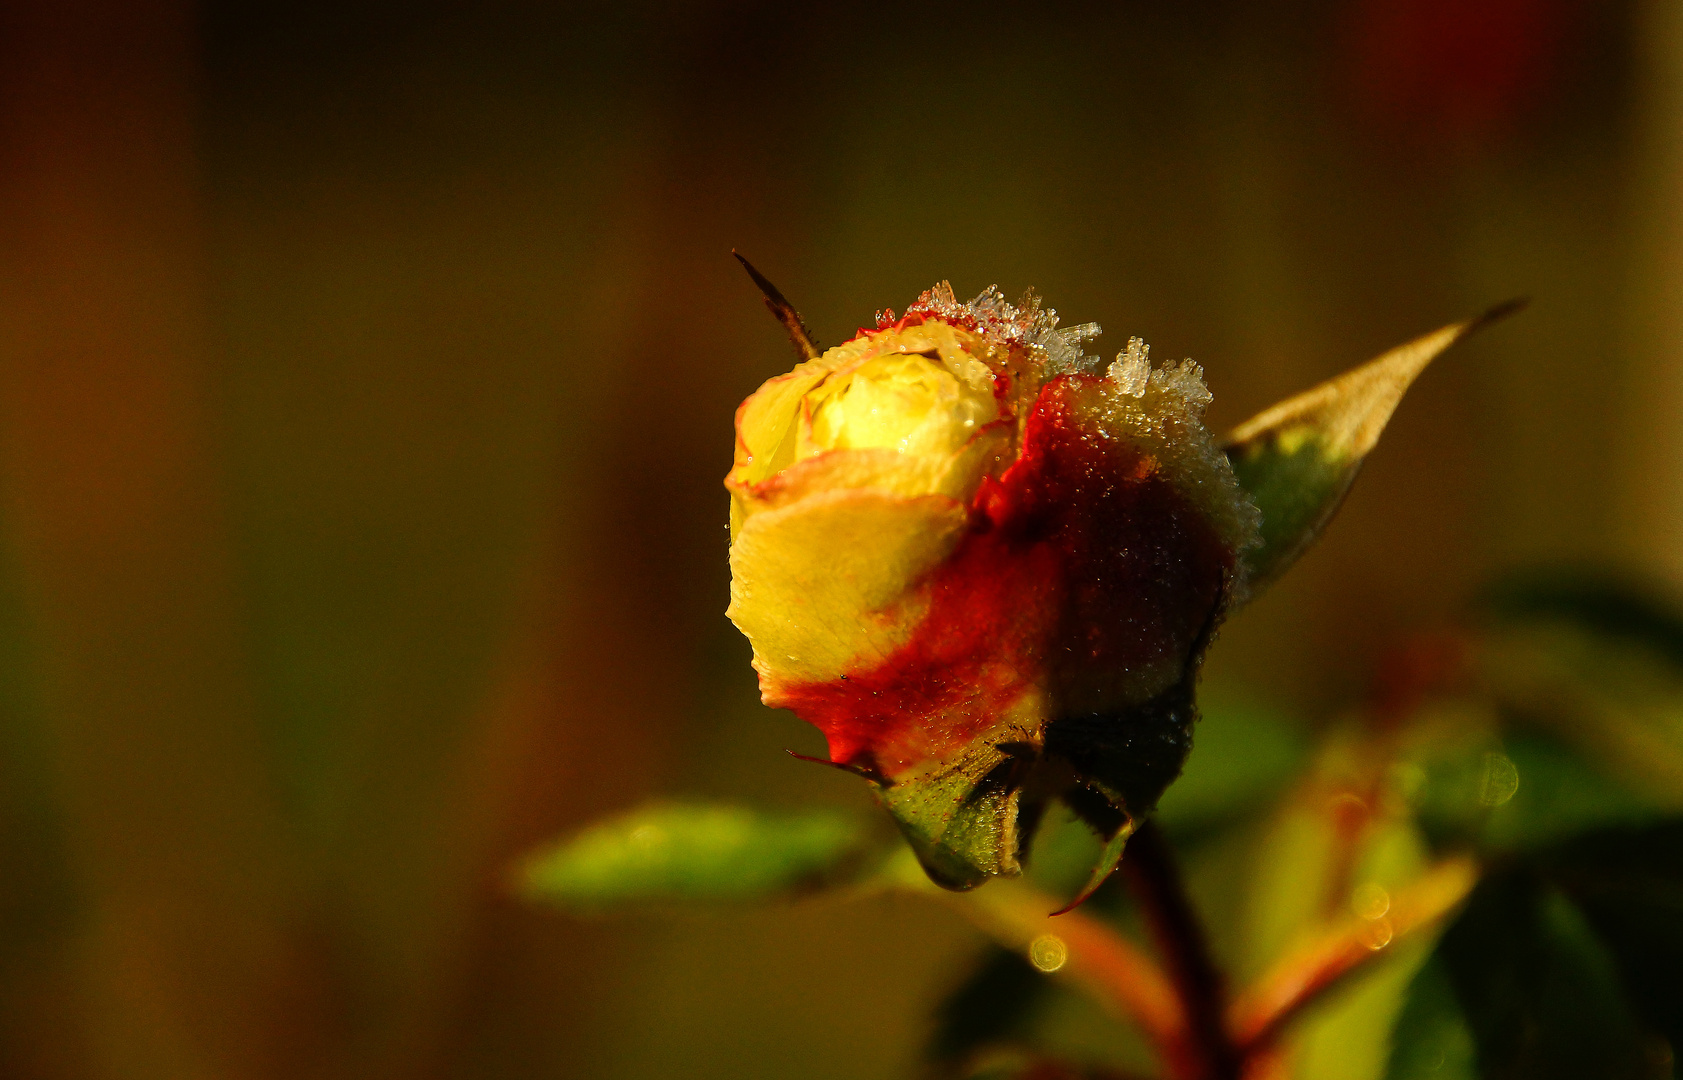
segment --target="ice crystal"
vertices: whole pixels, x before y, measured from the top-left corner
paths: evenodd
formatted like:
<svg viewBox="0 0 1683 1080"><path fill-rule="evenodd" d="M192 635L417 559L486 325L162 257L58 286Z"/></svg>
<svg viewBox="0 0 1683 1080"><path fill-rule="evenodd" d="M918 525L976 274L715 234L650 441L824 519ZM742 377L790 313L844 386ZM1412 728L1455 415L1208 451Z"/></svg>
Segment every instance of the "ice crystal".
<svg viewBox="0 0 1683 1080"><path fill-rule="evenodd" d="M1199 365L1190 359L1153 368L1149 358L1150 346L1140 337L1130 337L1126 349L1106 368L1099 357L1084 353L1084 345L1102 332L1097 323L1087 323L1059 330L1056 310L1044 307L1041 298L1030 288L1016 304L1009 303L997 287L991 285L967 303L958 301L949 282L943 281L921 294L906 310L905 316L932 316L973 330L996 345L1022 352L1030 358L1032 375L1026 388L1031 399L1044 382L1065 374L1104 375L1129 397L1143 402L1152 390L1170 396L1178 402L1172 407L1160 403L1152 413L1158 426L1182 425L1201 434L1181 441L1198 444L1198 452L1207 458L1220 453L1201 426L1203 412L1211 399ZM896 322L891 308L876 314L879 330Z"/></svg>
<svg viewBox="0 0 1683 1080"><path fill-rule="evenodd" d="M1108 376L1117 383L1123 392L1135 398L1143 396L1148 385L1151 372L1149 361L1149 346L1138 336L1129 338L1127 347L1108 368Z"/></svg>
<svg viewBox="0 0 1683 1080"><path fill-rule="evenodd" d="M925 292L907 310L907 314L933 315L954 323L967 326L998 344L1017 347L1030 354L1046 377L1072 373L1097 373L1101 359L1084 353L1084 343L1098 336L1101 328L1093 322L1058 330L1059 317L1054 309L1043 307L1041 298L1031 289L1014 305L992 284L967 303L958 302L949 282L943 281Z"/></svg>
<svg viewBox="0 0 1683 1080"><path fill-rule="evenodd" d="M1150 380L1153 385L1160 385L1180 395L1201 419L1205 407L1214 399L1204 381L1201 366L1189 358L1174 364L1169 364L1150 372Z"/></svg>

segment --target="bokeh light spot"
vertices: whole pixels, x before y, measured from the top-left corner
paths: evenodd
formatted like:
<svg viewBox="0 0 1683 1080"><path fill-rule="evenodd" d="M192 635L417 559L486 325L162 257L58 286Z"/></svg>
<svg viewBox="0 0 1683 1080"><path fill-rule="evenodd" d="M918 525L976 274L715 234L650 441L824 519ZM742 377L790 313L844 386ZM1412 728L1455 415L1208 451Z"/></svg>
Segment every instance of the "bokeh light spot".
<svg viewBox="0 0 1683 1080"><path fill-rule="evenodd" d="M1044 934L1032 940L1028 949L1029 960L1040 971L1050 973L1060 969L1066 964L1068 957L1068 947L1062 938L1052 934Z"/></svg>

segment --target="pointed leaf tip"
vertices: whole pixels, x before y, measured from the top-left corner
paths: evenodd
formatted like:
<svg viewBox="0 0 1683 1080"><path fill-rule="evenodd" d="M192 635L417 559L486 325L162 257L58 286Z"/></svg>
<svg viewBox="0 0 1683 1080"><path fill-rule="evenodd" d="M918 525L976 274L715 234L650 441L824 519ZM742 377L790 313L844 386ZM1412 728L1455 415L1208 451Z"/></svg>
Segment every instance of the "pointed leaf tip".
<svg viewBox="0 0 1683 1080"><path fill-rule="evenodd" d="M1121 863L1127 841L1134 831L1135 822L1129 818L1105 843L1098 860L1088 880L1076 896L1062 907L1050 913L1049 917L1057 917L1071 912L1091 897L1115 871Z"/></svg>
<svg viewBox="0 0 1683 1080"><path fill-rule="evenodd" d="M1268 409L1235 428L1224 441L1224 449L1241 485L1262 511L1262 543L1243 556L1253 591L1284 572L1314 541L1336 513L1366 454L1373 449L1404 394L1433 359L1472 333L1523 308L1528 301L1522 298L1501 303L1474 317L1450 325L1395 348L1377 358Z"/></svg>

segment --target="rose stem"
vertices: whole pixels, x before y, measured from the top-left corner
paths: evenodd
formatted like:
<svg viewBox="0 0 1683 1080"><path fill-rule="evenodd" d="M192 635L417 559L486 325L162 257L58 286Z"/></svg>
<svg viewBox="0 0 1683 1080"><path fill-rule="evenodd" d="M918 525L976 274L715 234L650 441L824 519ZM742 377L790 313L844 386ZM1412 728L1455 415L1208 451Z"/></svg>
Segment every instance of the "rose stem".
<svg viewBox="0 0 1683 1080"><path fill-rule="evenodd" d="M1185 1014L1168 977L1146 953L1104 923L1077 910L1053 920L1046 914L1051 898L1019 882L997 882L971 893L960 894L912 884L917 891L948 903L1004 947L1021 953L1035 937L1049 933L1063 940L1068 948L1067 972L1119 1015L1133 1021L1167 1063L1188 1060L1190 1049Z"/></svg>
<svg viewBox="0 0 1683 1080"><path fill-rule="evenodd" d="M876 888L884 885L947 904L1002 946L1016 952L1025 951L1034 939L1046 933L1058 937L1068 946L1066 972L1117 1015L1136 1024L1176 1080L1196 1080L1197 1055L1191 1045L1184 1009L1170 979L1152 958L1110 926L1078 910L1053 919L1046 913L1054 904L1052 898L1020 880L995 882L973 892L955 893L934 886L907 850L903 849L875 880Z"/></svg>
<svg viewBox="0 0 1683 1080"><path fill-rule="evenodd" d="M1195 1075L1202 1080L1237 1080L1240 1074L1241 1057L1227 1033L1222 979L1213 962L1203 930L1185 892L1184 885L1164 837L1154 822L1147 820L1131 838L1121 865L1125 882L1141 909L1186 1013L1192 1044L1201 1056Z"/></svg>

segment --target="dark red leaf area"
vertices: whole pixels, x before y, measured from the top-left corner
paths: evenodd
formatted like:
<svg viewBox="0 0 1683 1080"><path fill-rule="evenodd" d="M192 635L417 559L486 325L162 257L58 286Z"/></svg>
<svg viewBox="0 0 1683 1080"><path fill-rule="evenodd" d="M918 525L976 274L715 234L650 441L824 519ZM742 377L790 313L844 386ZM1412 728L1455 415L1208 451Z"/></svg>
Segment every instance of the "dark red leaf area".
<svg viewBox="0 0 1683 1080"><path fill-rule="evenodd" d="M1048 704L1020 718L1027 728L1015 738L1038 736L1039 722L1061 715L1117 711L1146 700L1178 681L1197 649L1222 596L1233 555L1198 510L1159 471L1159 463L1128 440L1105 436L1076 406L1097 394L1099 378L1064 375L1045 386L1028 417L1021 455L1000 477L985 481L972 502L971 529L952 556L921 583L929 608L910 640L881 662L832 682L787 686L778 701L826 733L833 760L894 776L933 758L952 757L1037 688Z"/></svg>

